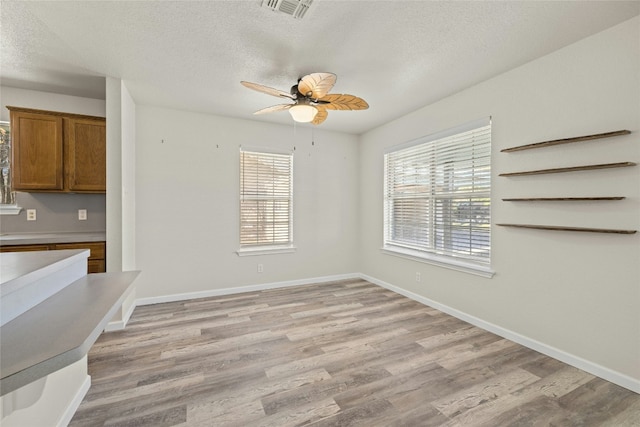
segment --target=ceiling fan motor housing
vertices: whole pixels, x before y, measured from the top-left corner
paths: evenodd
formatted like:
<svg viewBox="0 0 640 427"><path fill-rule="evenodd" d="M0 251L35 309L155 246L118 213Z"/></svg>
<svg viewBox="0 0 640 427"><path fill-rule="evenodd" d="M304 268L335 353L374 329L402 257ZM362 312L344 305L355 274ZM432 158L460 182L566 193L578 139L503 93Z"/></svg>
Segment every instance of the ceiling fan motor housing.
<svg viewBox="0 0 640 427"><path fill-rule="evenodd" d="M271 10L275 12L280 12L291 16L297 19L302 19L305 15L311 6L314 0L262 0L262 7L266 7Z"/></svg>

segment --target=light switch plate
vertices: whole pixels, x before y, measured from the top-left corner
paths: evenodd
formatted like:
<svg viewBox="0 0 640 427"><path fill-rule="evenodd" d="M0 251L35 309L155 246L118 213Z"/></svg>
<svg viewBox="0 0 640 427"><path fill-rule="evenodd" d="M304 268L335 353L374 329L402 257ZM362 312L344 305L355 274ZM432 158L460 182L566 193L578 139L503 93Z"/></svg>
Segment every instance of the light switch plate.
<svg viewBox="0 0 640 427"><path fill-rule="evenodd" d="M87 210L85 209L79 209L78 212L78 219L81 220L87 220Z"/></svg>
<svg viewBox="0 0 640 427"><path fill-rule="evenodd" d="M36 209L28 209L26 210L27 216L27 221L36 221Z"/></svg>

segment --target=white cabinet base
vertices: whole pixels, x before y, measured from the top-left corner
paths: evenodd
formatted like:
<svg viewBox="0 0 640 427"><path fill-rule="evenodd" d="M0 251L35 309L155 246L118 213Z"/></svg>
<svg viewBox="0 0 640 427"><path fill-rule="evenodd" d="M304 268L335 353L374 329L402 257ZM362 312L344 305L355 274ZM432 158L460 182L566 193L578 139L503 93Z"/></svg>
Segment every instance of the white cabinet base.
<svg viewBox="0 0 640 427"><path fill-rule="evenodd" d="M1 419L0 423L3 427L46 426L67 426L88 390L91 383L91 378L88 374L87 367L87 357L86 357L39 380L35 381L1 397L0 413Z"/></svg>

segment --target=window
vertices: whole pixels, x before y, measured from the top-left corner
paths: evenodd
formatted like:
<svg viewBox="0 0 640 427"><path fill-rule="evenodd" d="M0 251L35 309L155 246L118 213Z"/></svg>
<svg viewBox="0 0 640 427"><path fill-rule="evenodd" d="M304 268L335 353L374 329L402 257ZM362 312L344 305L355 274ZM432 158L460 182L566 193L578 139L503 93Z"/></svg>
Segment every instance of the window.
<svg viewBox="0 0 640 427"><path fill-rule="evenodd" d="M15 192L12 191L11 182L11 135L9 122L4 121L0 121L0 215L7 215L5 214L17 215L21 209L16 205L15 196Z"/></svg>
<svg viewBox="0 0 640 427"><path fill-rule="evenodd" d="M491 146L491 119L484 119L392 148L384 156L384 252L391 253L491 277L490 262L491 243L490 234Z"/></svg>
<svg viewBox="0 0 640 427"><path fill-rule="evenodd" d="M260 254L270 252L288 252L293 250L292 215L292 197L293 154L272 152L241 150L240 155L240 246L239 255Z"/></svg>

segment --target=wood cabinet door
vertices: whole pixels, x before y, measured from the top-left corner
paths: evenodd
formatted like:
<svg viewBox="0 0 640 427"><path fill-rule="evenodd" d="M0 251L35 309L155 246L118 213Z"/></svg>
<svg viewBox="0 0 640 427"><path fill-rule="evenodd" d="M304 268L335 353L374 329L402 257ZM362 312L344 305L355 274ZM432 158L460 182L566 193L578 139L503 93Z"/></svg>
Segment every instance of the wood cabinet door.
<svg viewBox="0 0 640 427"><path fill-rule="evenodd" d="M69 191L95 192L106 192L106 126L105 121L86 119L70 118L65 120L66 171L67 187Z"/></svg>
<svg viewBox="0 0 640 427"><path fill-rule="evenodd" d="M88 260L88 273L102 273L106 272L106 267L105 260Z"/></svg>
<svg viewBox="0 0 640 427"><path fill-rule="evenodd" d="M88 259L88 273L99 273L106 272L106 263L105 259L106 255L106 242L87 242L85 243L72 243L56 244L52 245L52 248L57 250L64 249L90 249L90 255Z"/></svg>
<svg viewBox="0 0 640 427"><path fill-rule="evenodd" d="M64 187L63 170L63 122L62 117L53 115L18 112L11 112L12 152L12 185L14 190L35 191L41 190L48 191L62 191Z"/></svg>

